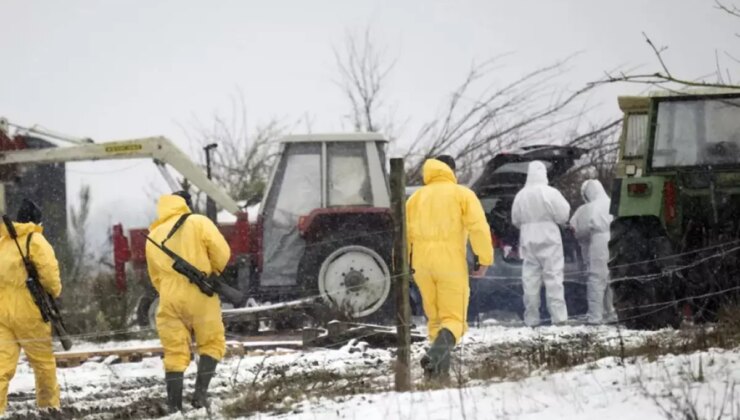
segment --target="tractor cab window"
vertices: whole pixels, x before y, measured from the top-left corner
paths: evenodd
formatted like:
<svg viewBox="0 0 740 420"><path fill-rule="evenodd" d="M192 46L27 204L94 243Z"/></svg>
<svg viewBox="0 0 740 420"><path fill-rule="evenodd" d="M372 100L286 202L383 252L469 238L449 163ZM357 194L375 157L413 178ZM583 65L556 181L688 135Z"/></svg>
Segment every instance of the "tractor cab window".
<svg viewBox="0 0 740 420"><path fill-rule="evenodd" d="M740 164L740 98L724 99L671 101L662 101L658 104L652 164L653 168L733 164Z"/></svg>
<svg viewBox="0 0 740 420"><path fill-rule="evenodd" d="M644 152L644 146L647 136L648 114L629 114L627 121L627 126L625 143L623 155L625 157L633 157L642 156Z"/></svg>
<svg viewBox="0 0 740 420"><path fill-rule="evenodd" d="M338 142L327 144L328 200L328 206L363 206L372 205L373 201L365 142Z"/></svg>
<svg viewBox="0 0 740 420"><path fill-rule="evenodd" d="M273 183L268 194L264 213L263 236L263 272L261 278L261 286L291 286L296 284L298 265L305 248L305 241L300 235L298 227L300 217L308 214L313 210L321 207L321 197L322 193L321 148L321 144L310 144L295 143L287 145L273 178Z"/></svg>
<svg viewBox="0 0 740 420"><path fill-rule="evenodd" d="M273 220L279 224L286 226L292 226L297 224L298 218L321 206L321 154L320 146L315 144L302 144L298 143L289 145L274 180L274 203Z"/></svg>

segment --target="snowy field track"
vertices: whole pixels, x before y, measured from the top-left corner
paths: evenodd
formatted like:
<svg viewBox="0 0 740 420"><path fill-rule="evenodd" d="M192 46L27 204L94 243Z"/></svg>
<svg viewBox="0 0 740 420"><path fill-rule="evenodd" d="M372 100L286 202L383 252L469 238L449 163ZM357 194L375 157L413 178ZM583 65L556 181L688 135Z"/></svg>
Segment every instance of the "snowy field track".
<svg viewBox="0 0 740 420"><path fill-rule="evenodd" d="M360 340L351 340L338 350L281 348L251 351L223 360L211 385L212 405L210 412L192 409L171 418L338 419L535 419L583 419L668 418L691 409L703 414L700 418L738 418L740 396L733 385L740 379L740 350L712 348L683 355L651 352L655 348L682 343L684 332L669 330L650 332L627 331L611 327L578 326L531 328L485 324L471 330L454 354L453 379L444 387L424 383L418 362L425 349L422 343L412 346L412 373L417 391L401 394L393 392L394 349L375 349ZM165 393L161 357L149 357L137 362L92 358L80 366L58 369L64 411L56 418L115 419L167 417L163 405ZM25 361L20 364L15 378L11 383L7 419L39 418L33 400L33 373ZM80 345L81 350L100 351L105 349L158 346L157 340ZM195 379L195 360L186 372L185 401L189 399Z"/></svg>

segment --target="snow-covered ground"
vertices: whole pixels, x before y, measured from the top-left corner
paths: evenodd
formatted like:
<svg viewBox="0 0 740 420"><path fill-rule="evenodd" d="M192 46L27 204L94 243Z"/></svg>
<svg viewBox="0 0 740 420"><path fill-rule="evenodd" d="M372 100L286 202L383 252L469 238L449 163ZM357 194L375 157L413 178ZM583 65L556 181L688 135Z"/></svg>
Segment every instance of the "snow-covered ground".
<svg viewBox="0 0 740 420"><path fill-rule="evenodd" d="M740 396L734 385L740 379L739 352L712 350L687 356L667 356L653 362L642 361L622 367L618 360L611 358L578 367L563 373L537 375L520 381L483 384L464 388L453 388L424 392L402 393L388 393L354 396L341 402L322 399L301 404L299 413L276 417L307 420L322 419L421 419L425 420L458 419L590 419L610 420L639 419L690 418L680 414L696 410L700 418L718 418L738 419ZM699 365L703 371L703 381L699 380Z"/></svg>
<svg viewBox="0 0 740 420"><path fill-rule="evenodd" d="M418 391L402 394L386 391L392 389L394 354L392 350L368 348L363 342L353 341L338 350L321 349L302 351L283 349L254 353L244 357L227 359L220 365L211 387L213 397L212 417L219 418L236 412L229 405L267 382L283 379L296 383L316 372L331 372L349 393L313 392L307 382L304 390L267 410L244 418L275 419L480 419L589 419L662 418L689 409L696 409L702 418L739 418L740 397L733 384L740 379L740 350L713 349L688 355L667 355L649 360L643 357L622 359L608 357L561 369L519 366L514 362L542 356L543 348L567 348L576 353L598 347L634 347L650 342L670 339L678 333L671 331L648 332L620 331L613 327L591 327L581 326L529 328L485 324L479 328L472 328L456 354L457 371L469 376L463 387L454 385L447 389ZM86 363L78 367L58 370L66 418L157 418L165 415L161 406L164 396L162 361L158 358L149 358L137 363L111 364L112 359ZM33 373L26 363L22 362L10 387L10 403L7 414L11 418L33 418ZM492 360L517 371L518 375L495 375L482 379L472 374ZM423 344L413 347L413 373L417 387L424 388L418 361L423 351ZM111 348L158 345L155 339L134 343L117 343L102 345ZM186 373L186 399L194 384L195 362ZM186 418L206 417L205 410L186 412ZM93 348L101 345L82 344L80 348Z"/></svg>

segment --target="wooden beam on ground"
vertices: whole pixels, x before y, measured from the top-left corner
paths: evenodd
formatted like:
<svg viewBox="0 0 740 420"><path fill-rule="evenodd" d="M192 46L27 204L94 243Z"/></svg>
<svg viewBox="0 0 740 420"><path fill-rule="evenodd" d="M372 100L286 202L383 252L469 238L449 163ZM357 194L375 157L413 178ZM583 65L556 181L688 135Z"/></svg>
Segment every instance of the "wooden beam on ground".
<svg viewBox="0 0 740 420"><path fill-rule="evenodd" d="M113 364L118 363L125 363L141 361L144 357L161 357L164 353L164 349L160 346L156 347L126 348L54 353L58 367L76 367L91 359L106 359L112 356L115 357ZM302 347L302 342L300 339L294 340L283 340L269 341L265 340L247 341L227 341L226 346L226 357L239 356L246 356L260 351L282 349L287 349L294 350Z"/></svg>

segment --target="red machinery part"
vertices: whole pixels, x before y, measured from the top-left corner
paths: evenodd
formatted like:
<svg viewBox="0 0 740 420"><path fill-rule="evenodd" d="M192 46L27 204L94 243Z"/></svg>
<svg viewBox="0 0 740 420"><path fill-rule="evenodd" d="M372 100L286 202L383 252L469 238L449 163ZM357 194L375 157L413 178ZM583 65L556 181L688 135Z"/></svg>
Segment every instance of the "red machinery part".
<svg viewBox="0 0 740 420"><path fill-rule="evenodd" d="M234 234L229 243L232 251L232 255L239 254L249 254L251 251L251 244L250 225L248 219L248 215L245 213L239 213L235 224L234 225Z"/></svg>
<svg viewBox="0 0 740 420"><path fill-rule="evenodd" d="M129 240L123 233L123 226L119 224L113 227L114 260L116 273L116 283L119 290L125 290L126 282L125 263L130 262L135 270L146 270L146 237L149 229L142 228L129 230ZM219 225L219 229L231 248L231 258L230 263L234 262L236 257L240 255L253 254L257 257L255 261L259 265L261 261L261 244L259 240L259 226L255 227L251 226L246 213L238 213L236 223Z"/></svg>
<svg viewBox="0 0 740 420"><path fill-rule="evenodd" d="M677 195L675 182L670 180L665 182L664 187L664 218L666 223L669 224L674 222L677 216L676 205Z"/></svg>
<svg viewBox="0 0 740 420"><path fill-rule="evenodd" d="M0 130L0 151L6 151L21 150L26 148L25 138L21 136L16 136L12 139ZM3 165L0 168L0 181L13 181L17 175L18 164L13 164L11 165Z"/></svg>
<svg viewBox="0 0 740 420"><path fill-rule="evenodd" d="M112 229L112 235L114 254L114 262L116 286L119 292L125 292L127 287L126 284L126 278L125 263L131 259L131 252L128 241L123 232L123 228L122 224L115 224Z"/></svg>

